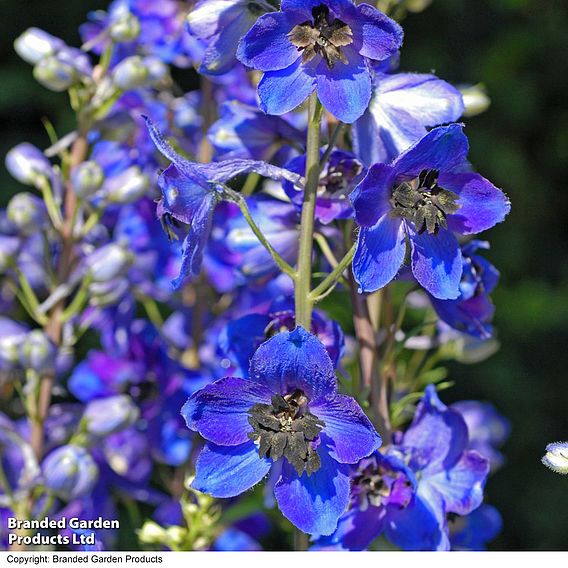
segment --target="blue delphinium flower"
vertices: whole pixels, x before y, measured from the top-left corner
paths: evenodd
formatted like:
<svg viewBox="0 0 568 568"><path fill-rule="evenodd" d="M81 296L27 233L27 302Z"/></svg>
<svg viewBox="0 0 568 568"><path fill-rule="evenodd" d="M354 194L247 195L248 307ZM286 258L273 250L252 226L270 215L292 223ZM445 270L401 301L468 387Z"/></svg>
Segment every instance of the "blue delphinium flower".
<svg viewBox="0 0 568 568"><path fill-rule="evenodd" d="M482 503L484 485L489 471L488 461L476 452L467 450L468 438L467 427L460 414L448 408L438 399L434 386L426 387L424 398L417 408L412 424L398 443L387 448L385 455L377 452L359 463L353 474L351 508L340 521L337 531L330 537L318 543L321 547L332 546L354 550L366 549L374 539L383 534L395 545L405 550L449 550L448 529L446 519L447 514L467 515Z"/></svg>
<svg viewBox="0 0 568 568"><path fill-rule="evenodd" d="M206 42L207 46L199 70L200 74L217 75L226 73L236 64L235 53L239 40L252 26L262 14L275 10L277 2L268 0L199 0L189 14L187 19L189 32L196 37Z"/></svg>
<svg viewBox="0 0 568 568"><path fill-rule="evenodd" d="M303 532L319 535L330 534L336 528L338 519L348 506L350 485L348 465L356 463L379 447L381 439L355 400L338 393L333 365L323 345L301 326L292 331L280 333L261 345L251 360L249 380L229 376L217 381L190 397L181 411L189 427L199 432L208 442L197 460L194 488L220 498L239 495L262 480L273 467L282 466L274 490L280 511Z"/></svg>
<svg viewBox="0 0 568 568"><path fill-rule="evenodd" d="M432 305L440 318L454 329L481 339L490 339L493 334L493 327L491 323L495 311L495 307L489 296L496 286L499 279L499 272L491 263L476 253L478 249L489 249L489 243L477 240L473 240L461 247L463 263L463 273L459 288L459 297L455 300L441 300L431 297Z"/></svg>
<svg viewBox="0 0 568 568"><path fill-rule="evenodd" d="M298 107L315 89L324 107L341 121L351 123L361 116L368 106L371 95L371 75L369 60L382 61L394 54L401 46L403 33L399 25L369 4L354 5L350 0L282 0L281 12L272 12L261 17L239 43L237 58L245 65L265 72L257 88L263 110L269 114L282 114Z"/></svg>
<svg viewBox="0 0 568 568"><path fill-rule="evenodd" d="M195 276L199 274L203 258L203 252L211 231L214 210L223 197L223 184L241 173L253 172L277 180L287 179L298 184L301 176L261 161L235 159L207 164L191 162L181 156L167 143L148 118L147 123L151 137L158 150L173 163L160 175L158 182L163 195L158 207L158 213L164 220L165 225L175 220L187 225L189 229L183 244L180 274L173 282L175 289L181 285L186 276Z"/></svg>
<svg viewBox="0 0 568 568"><path fill-rule="evenodd" d="M462 96L456 88L431 74L400 73L394 74L378 73L375 77L373 93L369 107L363 116L353 126L353 142L357 154L364 163L369 166L376 163L388 163L426 134L427 128L456 121L462 116L464 108Z"/></svg>
<svg viewBox="0 0 568 568"><path fill-rule="evenodd" d="M416 280L434 297L440 299L457 299L460 293L460 283L463 272L463 258L455 233L467 235L481 232L502 221L510 209L510 203L503 192L477 173L464 171L468 142L461 125L455 124L434 129L390 164L375 164L369 170L364 180L356 187L351 196L357 222L361 225L353 266L354 274L362 292L370 292L382 288L395 278L405 259L407 237L410 244L411 267Z"/></svg>

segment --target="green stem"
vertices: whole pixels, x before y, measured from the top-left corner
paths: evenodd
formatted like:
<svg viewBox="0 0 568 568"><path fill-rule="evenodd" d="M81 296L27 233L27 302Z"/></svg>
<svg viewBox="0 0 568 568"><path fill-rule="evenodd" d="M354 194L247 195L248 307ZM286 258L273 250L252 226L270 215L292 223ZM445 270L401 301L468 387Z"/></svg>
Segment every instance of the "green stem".
<svg viewBox="0 0 568 568"><path fill-rule="evenodd" d="M255 173L256 172L251 172L247 177L247 178L240 193L244 196L249 196L253 193L260 178L259 174Z"/></svg>
<svg viewBox="0 0 568 568"><path fill-rule="evenodd" d="M40 183L40 187L46 208L51 221L56 230L60 230L63 224L63 220L60 209L55 202L51 186L47 178L43 178Z"/></svg>
<svg viewBox="0 0 568 568"><path fill-rule="evenodd" d="M338 138L340 134L343 130L346 124L342 123L339 123L335 128L331 136L327 147L321 159L320 164L320 168L322 169L329 159L330 156L335 147Z"/></svg>
<svg viewBox="0 0 568 568"><path fill-rule="evenodd" d="M271 255L276 263L283 272L294 279L296 275L294 270L280 255L271 245L255 222L250 212L246 201L243 196L229 188L225 188L226 195L235 203L238 205L242 213L256 237Z"/></svg>
<svg viewBox="0 0 568 568"><path fill-rule="evenodd" d="M309 544L308 535L304 533L295 527L294 532L294 547L295 551L307 551Z"/></svg>
<svg viewBox="0 0 568 568"><path fill-rule="evenodd" d="M296 324L302 326L309 331L311 327L313 301L311 293L313 237L316 201L320 170L320 135L322 112L322 107L315 92L309 98L309 119L307 141L306 164L306 180L301 217L298 263L295 284L295 300Z"/></svg>
<svg viewBox="0 0 568 568"><path fill-rule="evenodd" d="M311 301L316 302L333 287L334 287L343 273L349 266L355 253L356 245L353 245L343 258L334 269L309 295Z"/></svg>

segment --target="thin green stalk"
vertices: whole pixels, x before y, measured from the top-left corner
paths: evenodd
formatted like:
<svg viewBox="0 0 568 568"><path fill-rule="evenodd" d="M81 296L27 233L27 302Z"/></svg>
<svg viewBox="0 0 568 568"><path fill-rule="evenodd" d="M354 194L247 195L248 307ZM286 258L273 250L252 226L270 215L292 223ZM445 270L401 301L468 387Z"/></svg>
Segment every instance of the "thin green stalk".
<svg viewBox="0 0 568 568"><path fill-rule="evenodd" d="M326 295L329 290L333 288L341 277L343 273L349 266L355 253L356 245L353 245L343 258L334 269L309 295L311 301L316 302L321 299L321 296Z"/></svg>
<svg viewBox="0 0 568 568"><path fill-rule="evenodd" d="M314 233L314 239L318 245L325 258L328 262L332 268L336 268L339 263L335 257L327 240L323 235L319 233Z"/></svg>
<svg viewBox="0 0 568 568"><path fill-rule="evenodd" d="M253 193L260 178L259 174L255 172L251 172L247 177L247 178L240 193L244 196L249 196Z"/></svg>
<svg viewBox="0 0 568 568"><path fill-rule="evenodd" d="M296 323L309 330L311 326L313 299L310 293L312 274L312 258L315 211L320 169L320 135L322 112L322 107L315 92L309 98L309 119L307 141L306 164L306 180L301 217L299 250L297 270L295 284L295 301Z"/></svg>
<svg viewBox="0 0 568 568"><path fill-rule="evenodd" d="M294 531L294 551L307 551L309 544L308 535L304 533L299 529L295 528Z"/></svg>
<svg viewBox="0 0 568 568"><path fill-rule="evenodd" d="M63 224L63 220L60 209L55 202L51 186L46 177L41 179L40 188L45 203L48 214L52 223L56 230L60 230Z"/></svg>
<svg viewBox="0 0 568 568"><path fill-rule="evenodd" d="M321 159L320 164L320 168L322 169L329 159L332 152L335 147L337 140L340 134L343 130L346 124L342 123L339 123L335 128L331 136L327 147Z"/></svg>

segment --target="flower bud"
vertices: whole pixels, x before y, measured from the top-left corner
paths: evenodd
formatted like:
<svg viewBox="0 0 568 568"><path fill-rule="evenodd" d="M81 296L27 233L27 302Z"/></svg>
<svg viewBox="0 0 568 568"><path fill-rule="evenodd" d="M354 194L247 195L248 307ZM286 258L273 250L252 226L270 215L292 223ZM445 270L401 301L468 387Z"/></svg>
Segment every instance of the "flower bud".
<svg viewBox="0 0 568 568"><path fill-rule="evenodd" d="M120 14L111 24L109 30L110 36L113 41L119 43L133 41L140 35L140 22L136 16L129 12L125 12Z"/></svg>
<svg viewBox="0 0 568 568"><path fill-rule="evenodd" d="M18 367L20 362L19 348L23 340L28 333L28 329L24 326L7 318L0 317L0 370L5 371L12 370Z"/></svg>
<svg viewBox="0 0 568 568"><path fill-rule="evenodd" d="M153 521L146 521L138 533L138 537L141 542L145 544L165 544L167 537L166 530L159 525Z"/></svg>
<svg viewBox="0 0 568 568"><path fill-rule="evenodd" d="M112 180L107 187L107 199L110 203L123 204L127 204L135 202L146 194L150 187L150 179L136 166L132 166L126 170Z"/></svg>
<svg viewBox="0 0 568 568"><path fill-rule="evenodd" d="M477 85L460 87L460 92L461 92L465 109L463 115L465 117L470 117L475 116L484 112L489 108L491 101L483 85Z"/></svg>
<svg viewBox="0 0 568 568"><path fill-rule="evenodd" d="M6 209L8 219L13 223L22 234L30 235L41 229L45 224L47 219L45 207L41 199L34 195L28 192L21 192L12 197Z"/></svg>
<svg viewBox="0 0 568 568"><path fill-rule="evenodd" d="M21 143L10 150L6 156L5 161L6 168L15 179L23 184L37 186L41 178L49 177L52 171L50 162L38 148L28 143Z"/></svg>
<svg viewBox="0 0 568 568"><path fill-rule="evenodd" d="M150 73L148 68L141 57L136 55L125 58L115 68L113 72L113 81L115 86L123 90L128 90L146 86L150 84Z"/></svg>
<svg viewBox="0 0 568 568"><path fill-rule="evenodd" d="M88 272L94 282L101 283L107 282L121 276L128 268L132 262L132 258L128 251L121 246L115 243L110 243L95 251L86 258L86 263L88 268Z"/></svg>
<svg viewBox="0 0 568 568"><path fill-rule="evenodd" d="M87 161L74 168L71 173L71 181L73 189L80 198L86 198L94 194L101 187L104 180L104 173L99 164L93 161Z"/></svg>
<svg viewBox="0 0 568 568"><path fill-rule="evenodd" d="M160 58L153 56L148 56L144 58L144 64L148 70L150 82L153 85L159 84L163 81L168 77L168 67Z"/></svg>
<svg viewBox="0 0 568 568"><path fill-rule="evenodd" d="M55 347L45 334L40 330L34 330L28 333L20 347L20 361L23 367L27 369L32 369L38 373L44 373L54 367L56 351Z"/></svg>
<svg viewBox="0 0 568 568"><path fill-rule="evenodd" d="M71 500L89 493L94 486L98 478L98 468L90 454L84 448L73 445L64 445L53 451L47 456L42 465L45 486L59 496L67 500Z"/></svg>
<svg viewBox="0 0 568 568"><path fill-rule="evenodd" d="M78 72L70 62L58 57L56 54L45 58L39 61L34 68L33 73L34 77L40 84L49 89L56 92L62 92L67 90L77 82L78 78Z"/></svg>
<svg viewBox="0 0 568 568"><path fill-rule="evenodd" d="M124 429L134 423L138 417L139 413L138 409L134 404L131 398L126 395L118 395L94 400L88 403L83 416L86 426L87 432L95 436L104 437Z"/></svg>
<svg viewBox="0 0 568 568"><path fill-rule="evenodd" d="M568 474L568 442L555 442L547 445L545 455L542 459L542 463L555 472L561 474Z"/></svg>
<svg viewBox="0 0 568 568"><path fill-rule="evenodd" d="M20 57L30 64L35 65L42 59L53 54L60 49L65 46L64 42L60 39L38 28L33 27L28 29L24 32L15 40L14 45L15 50Z"/></svg>

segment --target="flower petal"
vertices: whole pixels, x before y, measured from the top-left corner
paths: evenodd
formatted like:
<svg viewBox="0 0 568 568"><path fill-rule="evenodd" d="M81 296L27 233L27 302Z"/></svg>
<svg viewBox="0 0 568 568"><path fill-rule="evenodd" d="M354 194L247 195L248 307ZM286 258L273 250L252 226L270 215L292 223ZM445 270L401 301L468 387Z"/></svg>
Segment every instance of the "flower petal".
<svg viewBox="0 0 568 568"><path fill-rule="evenodd" d="M329 445L330 455L340 463L354 464L364 457L368 456L381 445L381 439L370 421L355 400L348 396L339 394L321 401L316 405L310 405L310 411L317 417L325 422L325 426L322 431L330 440Z"/></svg>
<svg viewBox="0 0 568 568"><path fill-rule="evenodd" d="M385 523L385 534L391 542L406 551L431 550L449 550L449 541L447 536L436 513L432 508L431 504L424 500L417 494L408 506L404 509L390 508Z"/></svg>
<svg viewBox="0 0 568 568"><path fill-rule="evenodd" d="M412 253L412 272L419 283L434 297L440 299L456 299L460 294L459 286L463 271L463 258L457 240L450 231L440 228L437 236L426 232L422 234L416 233L407 223L407 229L409 233Z"/></svg>
<svg viewBox="0 0 568 568"><path fill-rule="evenodd" d="M468 515L483 502L483 491L490 467L487 459L474 451L466 451L457 464L449 470L440 472L433 476L424 477L423 481L432 489L438 492L445 505L445 511L462 515Z"/></svg>
<svg viewBox="0 0 568 568"><path fill-rule="evenodd" d="M290 393L297 389L302 390L313 404L326 396L336 394L337 384L333 364L324 346L317 338L299 325L294 331L279 333L261 345L252 358L249 375L252 380L266 387L272 391L283 395Z"/></svg>
<svg viewBox="0 0 568 568"><path fill-rule="evenodd" d="M464 108L462 96L455 87L431 74L400 73L380 75L378 79L376 97L382 106L392 110L397 109L405 110L418 123L425 127L432 127L440 124L452 122L459 119L463 112Z"/></svg>
<svg viewBox="0 0 568 568"><path fill-rule="evenodd" d="M268 473L271 467L271 460L260 458L256 445L251 441L237 446L218 446L209 442L201 452L196 463L196 475L192 485L194 489L211 495L217 498L224 498L237 496L260 482Z"/></svg>
<svg viewBox="0 0 568 568"><path fill-rule="evenodd" d="M238 377L228 377L219 380L194 393L187 401L183 407L181 413L190 429L197 431L207 440L216 444L226 446L235 446L249 441L248 434L252 429L248 421L248 411L254 404L261 403L269 404L273 393L262 385Z"/></svg>
<svg viewBox="0 0 568 568"><path fill-rule="evenodd" d="M328 550L332 547L338 550L342 550L361 551L367 549L370 544L383 533L386 514L386 507L379 507L369 506L364 512L358 507L353 507L344 515L339 520L337 529L331 536L318 539L316 546L311 550Z"/></svg>
<svg viewBox="0 0 568 568"><path fill-rule="evenodd" d="M393 20L372 6L367 4L363 4L358 7L358 16L357 21L362 39L362 46L359 51L362 56L379 61L386 59L395 53L402 46L403 34L402 28Z"/></svg>
<svg viewBox="0 0 568 568"><path fill-rule="evenodd" d="M390 166L386 164L376 164L371 167L363 180L358 184L350 195L350 199L355 210L355 216L358 224L365 227L371 227L377 223L392 207L389 201L392 193L392 189L395 179L396 171Z"/></svg>
<svg viewBox="0 0 568 568"><path fill-rule="evenodd" d="M460 165L465 161L469 147L467 139L463 131L463 126L459 124L454 124L447 126L442 126L432 130L413 146L398 157L393 163L399 175L403 176L414 177L424 170L434 169L442 172L449 171Z"/></svg>
<svg viewBox="0 0 568 568"><path fill-rule="evenodd" d="M424 462L422 468L431 475L450 469L458 462L468 443L468 431L464 420L458 412L447 408L439 399L433 386L429 385L426 389L424 396L418 407L411 425L405 434L402 445L409 448L416 448Z"/></svg>
<svg viewBox="0 0 568 568"><path fill-rule="evenodd" d="M370 228L363 227L358 235L357 246L353 262L353 273L356 281L359 285L359 292L372 292L382 288L395 278L404 261L406 250L404 227L400 219L393 219L388 214L383 216L375 226Z"/></svg>
<svg viewBox="0 0 568 568"><path fill-rule="evenodd" d="M275 485L274 491L277 502L282 514L303 532L314 535L329 535L336 529L338 520L347 508L349 502L350 482L347 466L338 463L330 457L324 443L317 448L321 461L320 469L308 477L305 471L300 478L291 465L285 462L283 466L282 476Z"/></svg>
<svg viewBox="0 0 568 568"><path fill-rule="evenodd" d="M448 226L450 230L462 234L474 234L486 230L503 221L506 215L510 212L511 206L506 195L489 181L476 173L462 173L458 174L442 174L438 181L439 185L457 194L459 198L457 203L461 206L457 213L448 217Z"/></svg>
<svg viewBox="0 0 568 568"><path fill-rule="evenodd" d="M305 70L308 69L301 64L301 57L296 62L284 69L276 71L269 71L264 74L258 86L258 92L261 108L266 114L281 115L293 110L308 98L315 89L315 78Z"/></svg>
<svg viewBox="0 0 568 568"><path fill-rule="evenodd" d="M265 339L265 332L266 328L271 321L268 315L253 313L229 322L220 335L219 340L220 345L226 354L230 354L235 357L242 371L247 375L250 364L250 361L258 345Z"/></svg>
<svg viewBox="0 0 568 568"><path fill-rule="evenodd" d="M264 71L271 71L285 69L294 63L301 56L297 48L290 41L288 34L296 24L301 22L302 16L297 13L288 14L281 12L273 12L261 16L241 40L237 50L237 57L245 66Z"/></svg>
<svg viewBox="0 0 568 568"><path fill-rule="evenodd" d="M326 109L342 122L349 124L355 122L367 109L371 96L371 81L369 69L362 56L351 48L345 47L341 49L348 60L347 64L338 61L331 69L323 58L316 69L317 77L317 90L319 99Z"/></svg>
<svg viewBox="0 0 568 568"><path fill-rule="evenodd" d="M190 224L189 231L182 245L182 256L179 276L172 281L172 285L175 289L179 289L186 277L196 277L200 272L205 248L207 244L211 231L214 210L218 200L215 193L209 193L203 200L193 217Z"/></svg>
<svg viewBox="0 0 568 568"><path fill-rule="evenodd" d="M194 217L202 207L205 200L210 200L215 193L214 190L210 189L205 181L199 178L185 176L175 165L171 164L159 177L158 182L163 197L162 204L165 211L180 221L186 224L191 224Z"/></svg>

